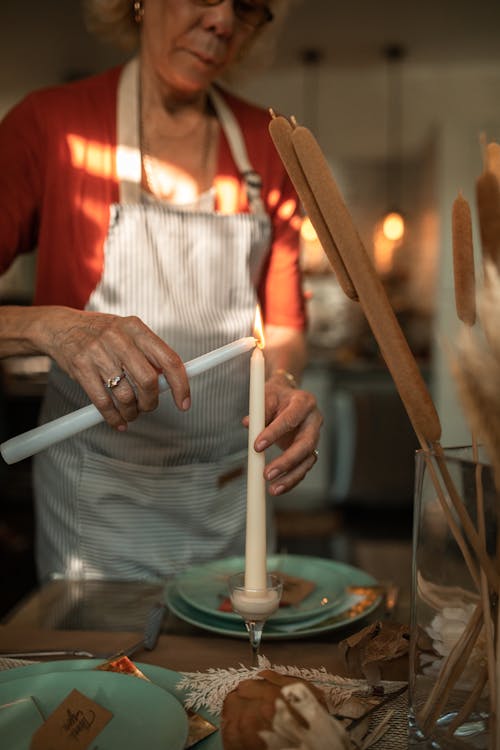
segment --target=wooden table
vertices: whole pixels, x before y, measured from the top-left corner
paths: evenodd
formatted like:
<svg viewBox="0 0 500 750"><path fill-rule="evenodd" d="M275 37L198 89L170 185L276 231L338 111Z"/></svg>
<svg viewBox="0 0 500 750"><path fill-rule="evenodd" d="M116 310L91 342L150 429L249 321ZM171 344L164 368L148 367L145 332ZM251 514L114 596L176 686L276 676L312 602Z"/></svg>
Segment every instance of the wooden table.
<svg viewBox="0 0 500 750"><path fill-rule="evenodd" d="M99 657L107 657L126 649L140 640L148 613L152 605L162 599L163 585L131 582L89 581L85 582L57 580L44 586L30 595L4 619L0 626L0 658L8 652L50 649L86 650ZM223 669L242 665L251 666L250 647L247 639L213 634L190 625L168 612L164 619L162 632L153 651L137 651L132 658L137 662L152 664L177 672L203 672L213 667ZM342 639L366 626L369 621L384 616L382 611L374 611L369 618L352 623L350 627L319 634L314 637L263 641L261 652L274 665L314 668L324 667L332 675L359 677L348 673L339 644ZM407 707L405 694L393 704L395 713L387 733L373 746L375 750L403 750L407 745ZM407 660L401 659L382 669L382 679L406 681L408 672ZM407 597L402 597L402 607L393 614L403 622ZM53 660L54 656L47 656L45 660Z"/></svg>
<svg viewBox="0 0 500 750"><path fill-rule="evenodd" d="M5 618L0 627L0 652L51 649L83 649L99 655L110 655L139 641L147 614L152 604L162 598L163 586L154 583L97 581L74 581L58 580L47 584L32 594ZM250 663L250 648L247 640L213 634L183 622L171 613L167 613L158 643L154 650L137 652L134 657L138 661L155 664L176 671L192 671L218 667L224 668ZM324 667L331 673L347 676L346 668L338 642L367 625L369 618L355 622L348 627L304 639L264 640L261 651L272 663L310 667ZM404 667L396 674L383 675L388 679L407 679ZM369 616L372 620L383 615L379 610Z"/></svg>

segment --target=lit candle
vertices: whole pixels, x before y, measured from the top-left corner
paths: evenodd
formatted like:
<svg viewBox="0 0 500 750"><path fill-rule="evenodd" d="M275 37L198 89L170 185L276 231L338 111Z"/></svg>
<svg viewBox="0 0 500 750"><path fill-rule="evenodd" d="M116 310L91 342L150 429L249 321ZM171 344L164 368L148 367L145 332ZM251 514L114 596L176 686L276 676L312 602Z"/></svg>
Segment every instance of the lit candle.
<svg viewBox="0 0 500 750"><path fill-rule="evenodd" d="M248 436L247 502L246 525L245 576L245 590L267 590L266 545L266 495L264 474L265 462L265 454L256 452L254 448L255 440L265 426L265 364L263 350L264 344L260 311L257 307L254 335L257 340L257 345L252 354L250 362L249 425Z"/></svg>
<svg viewBox="0 0 500 750"><path fill-rule="evenodd" d="M0 452L6 463L12 464L37 453L63 440L100 423L104 418L94 405L94 403L10 439L0 445ZM191 377L211 369L255 347L256 342L253 337L244 337L198 357L185 363L186 373ZM164 375L160 375L158 379L160 393L171 389Z"/></svg>

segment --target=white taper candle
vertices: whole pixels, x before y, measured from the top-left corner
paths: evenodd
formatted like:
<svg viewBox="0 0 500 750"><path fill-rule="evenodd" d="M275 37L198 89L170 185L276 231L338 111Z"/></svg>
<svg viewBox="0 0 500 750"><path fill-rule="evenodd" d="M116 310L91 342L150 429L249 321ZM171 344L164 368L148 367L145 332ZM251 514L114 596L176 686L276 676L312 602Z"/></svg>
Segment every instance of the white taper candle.
<svg viewBox="0 0 500 750"><path fill-rule="evenodd" d="M251 356L250 363L249 431L248 436L247 506L246 523L245 574L245 589L267 590L266 541L266 494L265 481L263 473L265 465L265 456L264 452L257 453L254 448L255 439L265 426L265 363L262 349L258 345Z"/></svg>
<svg viewBox="0 0 500 750"><path fill-rule="evenodd" d="M12 464L37 453L63 440L100 423L104 418L94 405L91 404L78 410L35 428L8 440L0 445L0 452L6 463ZM198 357L185 363L186 373L191 377L211 369L255 347L256 341L254 337L244 337ZM159 375L159 392L165 392L171 389L164 375Z"/></svg>

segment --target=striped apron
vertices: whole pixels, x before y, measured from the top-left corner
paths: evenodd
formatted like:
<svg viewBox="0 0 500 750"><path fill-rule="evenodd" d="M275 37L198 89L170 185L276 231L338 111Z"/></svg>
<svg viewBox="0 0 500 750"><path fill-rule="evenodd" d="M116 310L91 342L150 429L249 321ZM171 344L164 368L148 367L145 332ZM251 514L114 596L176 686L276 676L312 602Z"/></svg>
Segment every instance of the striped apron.
<svg viewBox="0 0 500 750"><path fill-rule="evenodd" d="M155 579L174 573L191 564L244 552L247 433L240 421L248 411L249 356L243 355L191 380L192 408L186 413L178 411L169 392L161 395L159 408L130 423L127 433L119 433L103 423L57 445L36 457L34 469L37 522L37 561L40 577ZM224 216L213 211L213 194L208 195L211 211L202 206L180 207L147 199L141 191L141 165L138 121L138 64L136 59L124 68L118 90L118 144L117 162L120 178L120 202L111 207L102 276L85 309L121 315L136 314L186 361L251 333L257 298L256 288L270 242L270 219L263 211L260 194L237 123L215 91L211 98L241 175L251 173L246 187L252 212ZM89 401L80 387L54 364L42 411L42 422L85 405Z"/></svg>

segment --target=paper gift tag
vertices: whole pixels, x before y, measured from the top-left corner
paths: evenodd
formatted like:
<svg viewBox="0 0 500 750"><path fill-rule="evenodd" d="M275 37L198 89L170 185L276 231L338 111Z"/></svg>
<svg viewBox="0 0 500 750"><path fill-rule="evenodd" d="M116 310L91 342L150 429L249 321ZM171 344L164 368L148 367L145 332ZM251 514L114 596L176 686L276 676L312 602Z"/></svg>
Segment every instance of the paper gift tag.
<svg viewBox="0 0 500 750"><path fill-rule="evenodd" d="M49 716L45 722L34 734L31 741L30 750L85 750L112 718L113 714L79 691L74 689Z"/></svg>

